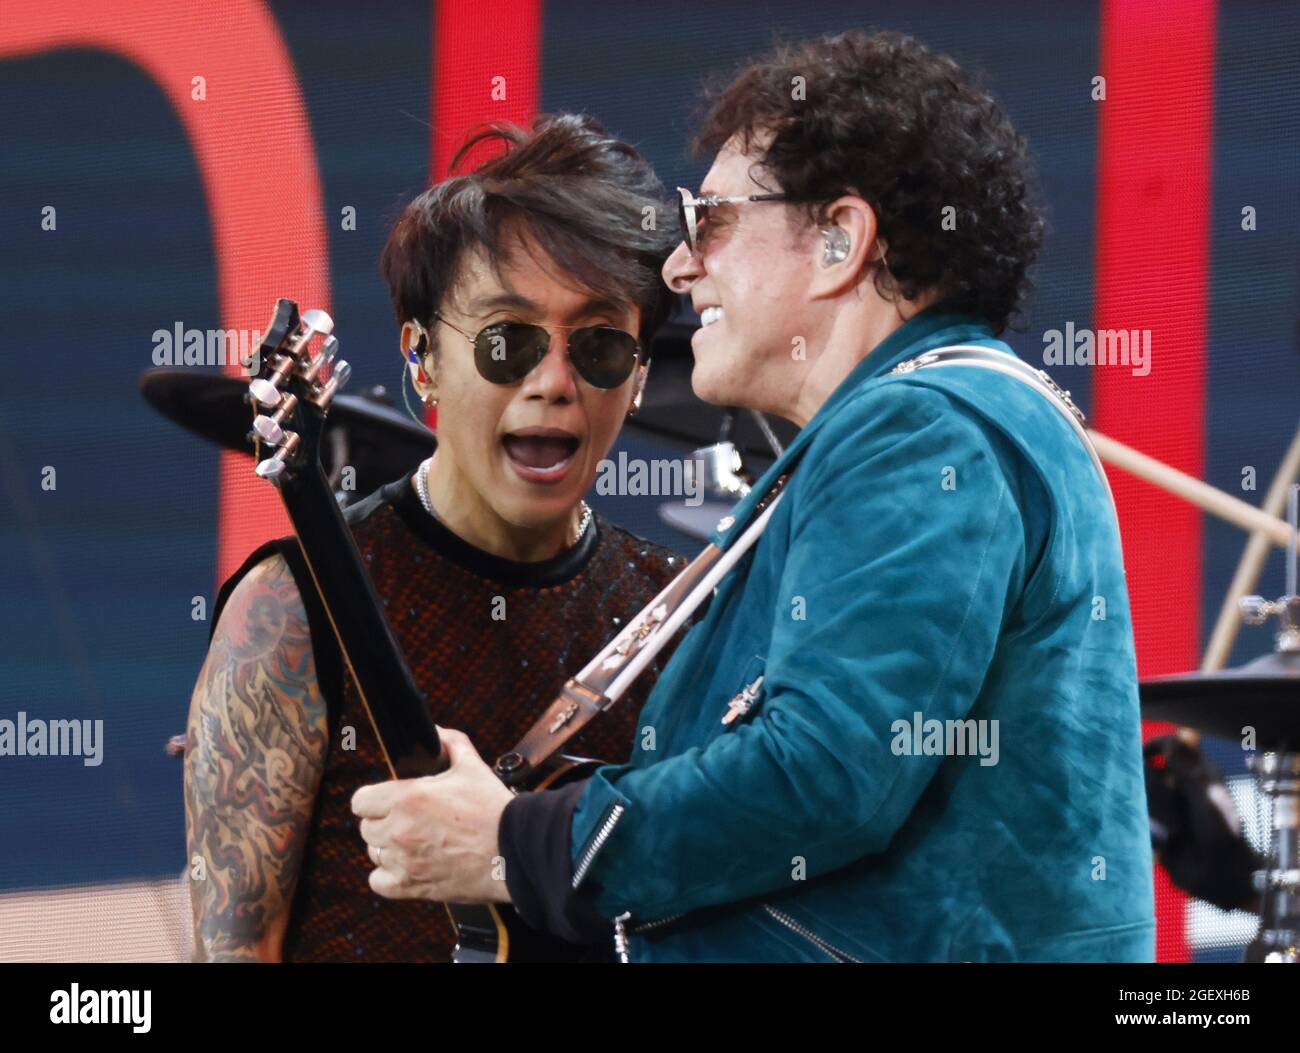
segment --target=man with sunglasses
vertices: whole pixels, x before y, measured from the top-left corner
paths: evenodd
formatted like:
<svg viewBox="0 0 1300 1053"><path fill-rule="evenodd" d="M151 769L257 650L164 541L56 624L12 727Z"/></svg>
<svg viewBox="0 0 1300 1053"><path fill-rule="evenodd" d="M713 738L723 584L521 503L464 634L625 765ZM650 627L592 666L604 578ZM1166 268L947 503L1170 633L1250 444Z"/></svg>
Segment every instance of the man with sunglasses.
<svg viewBox="0 0 1300 1053"><path fill-rule="evenodd" d="M460 729L490 756L510 748L578 668L677 573L677 557L595 516L582 499L647 381L649 341L673 303L658 276L672 236L641 224L647 210L671 209L648 163L589 118L563 116L540 120L531 133L503 127L472 138L460 154L485 141L507 149L473 171L446 180L414 199L397 221L380 260L401 330L402 367L424 403L439 406L437 452L416 470L349 508L346 519L435 721ZM185 777L188 849L205 873L192 886L197 954L209 960L448 961L455 941L446 912L436 906L384 902L366 887L371 862L348 808L352 791L385 777L381 751L293 538L257 549L220 591L211 646L192 699ZM621 711L586 728L574 749L595 757L625 760L646 684Z"/></svg>
<svg viewBox="0 0 1300 1053"><path fill-rule="evenodd" d="M603 767L583 784L512 798L462 740L450 772L433 780L363 788L353 800L364 836L381 854L371 885L389 897L510 899L527 922L559 934L585 933L614 918L618 953L633 961L1150 960L1154 949L1152 881L1132 635L1117 525L1106 482L1069 404L997 339L1025 295L1043 224L1028 194L1026 146L994 101L951 61L898 34L848 34L781 48L743 71L715 100L697 144L717 154L700 194L680 192L683 238L663 274L700 312L691 384L704 400L779 414L801 426L799 435L711 538L724 548L751 523L756 505L781 476L786 486L759 541L724 580L650 694L630 763ZM505 858L505 889L485 877L495 857Z"/></svg>

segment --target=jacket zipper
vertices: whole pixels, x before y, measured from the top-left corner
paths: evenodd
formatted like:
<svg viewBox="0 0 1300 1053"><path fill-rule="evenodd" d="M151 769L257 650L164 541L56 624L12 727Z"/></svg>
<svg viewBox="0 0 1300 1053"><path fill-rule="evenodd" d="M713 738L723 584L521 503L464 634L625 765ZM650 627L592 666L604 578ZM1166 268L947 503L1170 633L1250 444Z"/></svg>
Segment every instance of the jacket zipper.
<svg viewBox="0 0 1300 1053"><path fill-rule="evenodd" d="M631 917L630 912L625 912L614 919L614 950L618 962L627 965L630 961L626 925L627 920Z"/></svg>
<svg viewBox="0 0 1300 1053"><path fill-rule="evenodd" d="M780 923L802 937L839 963L849 963L862 964L861 960L833 945L799 923L787 914L768 904L762 904L764 911ZM681 913L646 923L629 926L631 912L626 912L614 919L614 950L620 963L629 963L629 934L640 934L665 925L684 917L686 913Z"/></svg>
<svg viewBox="0 0 1300 1053"><path fill-rule="evenodd" d="M729 731L734 727L739 719L748 715L757 700L765 675L759 675L756 679L747 685L729 701L727 709L721 720L721 724Z"/></svg>
<svg viewBox="0 0 1300 1053"><path fill-rule="evenodd" d="M614 949L619 962L625 964L629 962L629 947L628 936L633 933L640 934L668 924L686 916L685 912L648 922L628 926L631 916L630 912L625 912L614 919Z"/></svg>
<svg viewBox="0 0 1300 1053"><path fill-rule="evenodd" d="M625 805L616 801L611 804L609 809L582 855L574 872L572 886L576 891L594 861L596 855L610 836L625 810Z"/></svg>
<svg viewBox="0 0 1300 1053"><path fill-rule="evenodd" d="M861 960L834 946L799 923L786 913L766 903L762 907L770 916L789 929L807 940L840 963L851 963L862 964Z"/></svg>
<svg viewBox="0 0 1300 1053"><path fill-rule="evenodd" d="M611 805L579 860L572 881L572 887L576 890L584 879L596 856L610 836L626 809L625 805L616 801ZM627 924L631 916L630 911L614 918L614 948L619 963L629 963L628 932L641 932L664 925L683 917L684 913L657 920L629 928Z"/></svg>
<svg viewBox="0 0 1300 1053"><path fill-rule="evenodd" d="M572 887L576 890L584 879L596 856L612 834L626 809L625 804L615 801L611 805L581 857L572 880ZM685 916L685 912L629 927L630 911L614 918L614 950L619 963L630 962L628 936L632 933L643 933L668 924ZM766 913L837 961L861 964L861 960L831 944L796 921L787 914L768 904L762 904Z"/></svg>
<svg viewBox="0 0 1300 1053"><path fill-rule="evenodd" d="M629 935L633 933L640 934L668 924L685 916L685 912L648 922L630 926L631 912L625 912L614 919L614 948L618 962L627 964L630 960ZM737 719L748 714L754 703L764 677L760 675L729 701L727 713L723 717L721 723L729 729Z"/></svg>

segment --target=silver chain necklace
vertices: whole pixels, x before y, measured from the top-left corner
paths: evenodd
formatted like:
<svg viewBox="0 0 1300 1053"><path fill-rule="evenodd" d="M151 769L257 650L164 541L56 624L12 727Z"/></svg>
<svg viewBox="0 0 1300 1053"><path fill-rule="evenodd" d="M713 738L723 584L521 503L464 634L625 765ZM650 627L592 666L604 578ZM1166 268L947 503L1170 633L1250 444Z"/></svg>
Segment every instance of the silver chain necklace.
<svg viewBox="0 0 1300 1053"><path fill-rule="evenodd" d="M437 519L428 494L427 476L432 458L428 458L417 469L415 475L417 493L423 507L430 516ZM592 520L592 511L585 501L581 501L582 514L576 538L575 544L585 536Z"/></svg>

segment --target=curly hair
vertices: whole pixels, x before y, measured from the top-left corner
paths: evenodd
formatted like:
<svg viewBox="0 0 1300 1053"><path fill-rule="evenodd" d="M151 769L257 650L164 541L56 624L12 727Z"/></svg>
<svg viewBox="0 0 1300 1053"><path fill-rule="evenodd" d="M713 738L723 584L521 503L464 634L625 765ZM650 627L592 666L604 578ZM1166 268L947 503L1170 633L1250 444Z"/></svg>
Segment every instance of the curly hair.
<svg viewBox="0 0 1300 1053"><path fill-rule="evenodd" d="M498 274L520 226L533 237L557 270L604 299L641 308L640 340L644 349L675 306L675 297L663 284L659 270L676 243L676 226L656 219L675 214L651 165L631 146L611 136L596 119L582 114L539 115L529 132L505 122L485 126L470 134L451 164L453 172L478 144L501 144L506 148L466 174L452 175L411 200L395 223L379 260L398 322L421 320L434 333L430 319L455 287L465 251L479 245Z"/></svg>
<svg viewBox="0 0 1300 1053"><path fill-rule="evenodd" d="M882 296L911 298L932 290L947 307L982 317L1000 334L1032 288L1026 273L1041 248L1045 221L1030 187L1031 173L1025 142L995 100L948 56L934 53L912 38L898 33L853 31L800 43L779 45L767 56L743 69L730 83L707 92L708 111L694 145L699 152L717 152L735 136L745 154L758 144L762 157L750 174L761 186L763 172L775 178L791 200L805 204L810 222L821 221L825 204L848 192L862 197L874 210L887 255L874 280Z"/></svg>

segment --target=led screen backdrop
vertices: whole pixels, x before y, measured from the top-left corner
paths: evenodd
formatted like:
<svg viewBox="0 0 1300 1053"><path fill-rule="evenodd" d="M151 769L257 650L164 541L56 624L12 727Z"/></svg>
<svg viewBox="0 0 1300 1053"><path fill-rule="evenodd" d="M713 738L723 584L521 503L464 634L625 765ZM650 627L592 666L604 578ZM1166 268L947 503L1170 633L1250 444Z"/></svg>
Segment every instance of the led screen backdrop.
<svg viewBox="0 0 1300 1053"><path fill-rule="evenodd" d="M256 542L286 529L273 497L240 457L223 454L152 413L136 390L163 330L261 329L279 294L331 311L357 387L397 384L396 332L375 260L400 205L441 175L466 128L489 118L524 120L537 111L588 110L649 155L667 186L697 187L708 163L687 152L701 82L784 37L863 27L904 29L982 73L1031 143L1051 223L1033 305L1011 342L1029 362L1042 362L1045 333L1068 326L1151 329L1150 373L1053 369L1103 431L1257 504L1297 424L1297 204L1300 7L1253 2L880 3L503 3L84 2L9 3L0 22L0 345L7 381L0 389L0 716L104 720L103 762L89 767L78 758L0 758L0 958L186 956L181 765L163 753L165 739L182 731L218 582ZM1143 676L1195 668L1245 537L1144 484L1115 473ZM1157 873L1161 958L1235 958L1251 922L1184 899ZM1210 755L1229 775L1254 837L1261 823L1235 743L1210 743ZM643 501L603 506L637 531L689 550ZM1248 629L1237 640L1234 664L1266 650L1267 633ZM1274 554L1260 590L1281 592L1281 557ZM627 438L646 457L660 447Z"/></svg>

